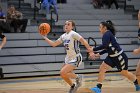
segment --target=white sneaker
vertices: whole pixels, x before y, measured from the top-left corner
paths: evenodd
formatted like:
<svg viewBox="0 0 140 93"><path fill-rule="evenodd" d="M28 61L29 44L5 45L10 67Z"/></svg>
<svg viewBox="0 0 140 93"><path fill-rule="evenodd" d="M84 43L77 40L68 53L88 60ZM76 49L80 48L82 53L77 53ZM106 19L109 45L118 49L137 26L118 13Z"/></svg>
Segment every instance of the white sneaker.
<svg viewBox="0 0 140 93"><path fill-rule="evenodd" d="M76 92L78 88L82 85L82 81L83 77L82 75L78 75L78 77L76 79L76 85L74 89L74 92Z"/></svg>
<svg viewBox="0 0 140 93"><path fill-rule="evenodd" d="M75 93L75 83L73 87L72 85L68 93Z"/></svg>
<svg viewBox="0 0 140 93"><path fill-rule="evenodd" d="M82 85L82 81L83 77L82 75L78 75L78 77L76 79L76 85L75 85L72 87L70 89L68 93L76 93L76 92L81 85Z"/></svg>
<svg viewBox="0 0 140 93"><path fill-rule="evenodd" d="M83 77L82 75L78 75L78 77L76 79L76 86L80 87L82 85L82 81Z"/></svg>

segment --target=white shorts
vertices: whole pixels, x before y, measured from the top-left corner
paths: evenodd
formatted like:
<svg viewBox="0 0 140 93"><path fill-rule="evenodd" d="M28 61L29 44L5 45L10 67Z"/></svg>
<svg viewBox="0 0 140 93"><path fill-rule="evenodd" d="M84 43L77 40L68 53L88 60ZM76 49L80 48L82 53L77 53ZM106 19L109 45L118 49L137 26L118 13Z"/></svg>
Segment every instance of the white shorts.
<svg viewBox="0 0 140 93"><path fill-rule="evenodd" d="M82 62L82 55L80 53L75 59L71 60L67 63L65 64L70 64L76 67L80 67L79 66Z"/></svg>

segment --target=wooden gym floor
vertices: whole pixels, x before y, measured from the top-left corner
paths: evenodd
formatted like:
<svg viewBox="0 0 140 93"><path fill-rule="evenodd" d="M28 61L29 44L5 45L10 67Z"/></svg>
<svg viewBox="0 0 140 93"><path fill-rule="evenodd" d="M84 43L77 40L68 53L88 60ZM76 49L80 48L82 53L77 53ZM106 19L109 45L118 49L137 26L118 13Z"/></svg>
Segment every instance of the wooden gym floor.
<svg viewBox="0 0 140 93"><path fill-rule="evenodd" d="M69 87L60 77L61 76L47 76L45 77L37 77L27 78L9 79L4 79L0 80L0 93L68 93ZM102 93L140 93L140 91L138 92L135 91L133 83L131 82L127 79L122 76L117 72L112 72L114 73L108 73L106 74L106 78L103 83L103 86ZM83 74L84 80L83 78L83 83L82 85L77 92L78 93L94 93L90 91L90 87L91 88L95 86L97 82L97 78L98 74L94 74L96 73L92 74Z"/></svg>

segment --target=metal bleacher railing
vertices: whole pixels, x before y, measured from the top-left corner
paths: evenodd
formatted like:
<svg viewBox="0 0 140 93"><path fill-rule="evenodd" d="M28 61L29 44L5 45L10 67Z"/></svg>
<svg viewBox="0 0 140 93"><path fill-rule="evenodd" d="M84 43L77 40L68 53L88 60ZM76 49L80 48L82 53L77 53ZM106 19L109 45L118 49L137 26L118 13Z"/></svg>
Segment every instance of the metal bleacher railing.
<svg viewBox="0 0 140 93"><path fill-rule="evenodd" d="M52 32L53 26L52 26L54 22L58 22L58 15L59 14L55 13L54 7L52 5L50 9L51 15L51 21L50 19L51 23L50 21L51 25L50 23L51 28L51 32ZM53 14L57 15L56 16L55 20L54 21Z"/></svg>
<svg viewBox="0 0 140 93"><path fill-rule="evenodd" d="M58 22L58 15L55 11L54 7L51 5L50 8L50 16L51 14L49 22L51 27L51 33L53 29L53 24L56 22ZM33 20L37 20L36 16L37 18L37 14L38 10L41 10L42 8L42 1L44 0L34 0L33 4L34 2L33 6L34 4L33 8L34 10ZM18 7L19 8L21 8L21 0L19 0ZM39 3L39 7L37 7L37 3Z"/></svg>
<svg viewBox="0 0 140 93"><path fill-rule="evenodd" d="M94 38L90 37L89 36L88 41L89 45L91 40L95 43L93 45L95 48L97 44ZM87 52L86 60L89 60L89 56Z"/></svg>
<svg viewBox="0 0 140 93"><path fill-rule="evenodd" d="M50 14L52 15L50 16L50 26L51 26L51 33L53 29L53 25L55 22L58 22L58 15L55 10L53 5L50 6ZM34 1L34 9L35 9L34 11L36 12L35 6L36 7L36 3L38 3L39 2L40 3L40 9L42 9L42 6L41 6L42 4L41 3L42 3L42 0L38 0L38 2L37 2L37 0ZM36 13L34 13L36 15ZM53 15L55 15L53 16ZM40 1L40 2L39 1ZM35 18L35 17L34 17ZM54 18L55 17L55 18Z"/></svg>

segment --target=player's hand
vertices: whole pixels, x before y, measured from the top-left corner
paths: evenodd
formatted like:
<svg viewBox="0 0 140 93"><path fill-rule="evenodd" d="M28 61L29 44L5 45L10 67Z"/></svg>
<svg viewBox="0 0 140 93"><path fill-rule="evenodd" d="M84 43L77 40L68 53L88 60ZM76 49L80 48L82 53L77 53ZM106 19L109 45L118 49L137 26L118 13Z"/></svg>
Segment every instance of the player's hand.
<svg viewBox="0 0 140 93"><path fill-rule="evenodd" d="M98 53L96 54L95 55L95 59L99 59L100 58L100 54Z"/></svg>
<svg viewBox="0 0 140 93"><path fill-rule="evenodd" d="M93 47L91 47L86 50L86 51L90 53L91 52L93 52Z"/></svg>
<svg viewBox="0 0 140 93"><path fill-rule="evenodd" d="M96 58L95 59L95 54L93 52L89 52L89 57L91 60L95 60Z"/></svg>
<svg viewBox="0 0 140 93"><path fill-rule="evenodd" d="M138 55L136 54L140 54L140 49L134 49L133 52L133 54Z"/></svg>
<svg viewBox="0 0 140 93"><path fill-rule="evenodd" d="M89 53L89 57L91 60L95 60L100 58L100 54L99 53L95 54Z"/></svg>

